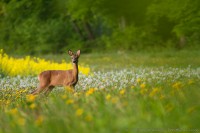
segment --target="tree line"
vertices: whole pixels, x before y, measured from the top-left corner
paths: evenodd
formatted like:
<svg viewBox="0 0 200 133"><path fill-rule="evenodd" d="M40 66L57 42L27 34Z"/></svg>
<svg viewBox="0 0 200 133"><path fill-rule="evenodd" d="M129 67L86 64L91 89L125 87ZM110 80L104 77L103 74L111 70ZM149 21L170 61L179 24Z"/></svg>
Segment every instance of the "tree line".
<svg viewBox="0 0 200 133"><path fill-rule="evenodd" d="M197 46L200 42L200 0L122 0L99 0L95 1L91 0L24 0L0 0L0 48L1 48L8 52L31 54L61 53L68 48L75 49L80 48L85 52L89 52L95 50L105 50L116 49L125 50L152 49L157 47L166 48L181 48Z"/></svg>

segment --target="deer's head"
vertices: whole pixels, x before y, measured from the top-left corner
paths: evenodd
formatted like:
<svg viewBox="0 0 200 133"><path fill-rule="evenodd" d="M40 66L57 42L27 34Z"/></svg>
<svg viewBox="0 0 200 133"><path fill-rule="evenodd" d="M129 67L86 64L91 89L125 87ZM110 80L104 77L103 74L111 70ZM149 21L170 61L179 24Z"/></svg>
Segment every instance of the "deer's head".
<svg viewBox="0 0 200 133"><path fill-rule="evenodd" d="M80 56L80 50L79 50L75 53L74 53L70 50L68 50L68 53L71 57L72 63L78 63L78 59Z"/></svg>

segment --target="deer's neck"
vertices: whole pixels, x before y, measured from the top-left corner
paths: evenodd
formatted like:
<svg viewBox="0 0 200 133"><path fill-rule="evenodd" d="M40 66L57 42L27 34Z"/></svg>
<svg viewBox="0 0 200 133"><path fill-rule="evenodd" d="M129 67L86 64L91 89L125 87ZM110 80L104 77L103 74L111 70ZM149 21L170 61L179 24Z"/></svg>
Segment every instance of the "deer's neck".
<svg viewBox="0 0 200 133"><path fill-rule="evenodd" d="M73 63L73 77L77 79L78 81L78 63Z"/></svg>

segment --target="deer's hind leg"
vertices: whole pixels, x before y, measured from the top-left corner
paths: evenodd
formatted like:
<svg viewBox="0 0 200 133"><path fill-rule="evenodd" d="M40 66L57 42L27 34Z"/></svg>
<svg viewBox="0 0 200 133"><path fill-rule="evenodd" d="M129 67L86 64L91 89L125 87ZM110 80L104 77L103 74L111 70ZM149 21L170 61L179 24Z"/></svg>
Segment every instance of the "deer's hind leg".
<svg viewBox="0 0 200 133"><path fill-rule="evenodd" d="M46 84L38 84L40 85L36 88L38 89L36 89L32 92L30 93L34 95L35 95L40 93L45 90L45 87L46 89L49 83L44 83Z"/></svg>
<svg viewBox="0 0 200 133"><path fill-rule="evenodd" d="M46 89L44 93L47 97L52 90L53 90L54 86L50 86L47 88Z"/></svg>

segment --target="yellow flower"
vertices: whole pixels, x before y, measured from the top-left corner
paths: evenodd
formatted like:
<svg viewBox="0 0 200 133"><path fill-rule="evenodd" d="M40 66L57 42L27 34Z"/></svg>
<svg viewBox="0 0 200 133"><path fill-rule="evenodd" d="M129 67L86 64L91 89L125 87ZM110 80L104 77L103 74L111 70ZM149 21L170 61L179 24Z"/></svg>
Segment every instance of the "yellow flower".
<svg viewBox="0 0 200 133"><path fill-rule="evenodd" d="M133 85L132 84L131 89L134 89L136 87Z"/></svg>
<svg viewBox="0 0 200 133"><path fill-rule="evenodd" d="M38 127L39 126L43 123L44 119L44 117L40 115L40 117L39 115L35 121L35 123Z"/></svg>
<svg viewBox="0 0 200 133"><path fill-rule="evenodd" d="M26 95L26 101L29 102L34 102L36 98L36 95L35 95L29 94L31 95Z"/></svg>
<svg viewBox="0 0 200 133"><path fill-rule="evenodd" d="M91 88L86 92L86 96L88 96L94 93L95 92L95 88Z"/></svg>
<svg viewBox="0 0 200 133"><path fill-rule="evenodd" d="M188 84L190 85L194 83L194 80L190 79L189 81L188 79Z"/></svg>
<svg viewBox="0 0 200 133"><path fill-rule="evenodd" d="M60 97L64 100L67 98L67 95L65 94Z"/></svg>
<svg viewBox="0 0 200 133"><path fill-rule="evenodd" d="M140 88L144 89L146 86L146 84L142 83L140 86Z"/></svg>
<svg viewBox="0 0 200 133"><path fill-rule="evenodd" d="M181 82L177 82L172 85L173 88L178 90L183 86Z"/></svg>
<svg viewBox="0 0 200 133"><path fill-rule="evenodd" d="M122 95L126 94L125 93L125 89L122 89L122 91L121 89L119 93Z"/></svg>
<svg viewBox="0 0 200 133"><path fill-rule="evenodd" d="M93 119L91 115L87 115L85 118L85 120L89 122L93 120L91 119Z"/></svg>
<svg viewBox="0 0 200 133"><path fill-rule="evenodd" d="M141 95L142 94L143 95L147 93L148 92L147 89L143 88L140 90Z"/></svg>
<svg viewBox="0 0 200 133"><path fill-rule="evenodd" d="M77 109L75 113L77 117L78 116L81 116L83 113L84 112L83 109L79 108L80 109Z"/></svg>
<svg viewBox="0 0 200 133"><path fill-rule="evenodd" d="M0 51L0 60L1 60L0 64L0 68L2 71L2 73L5 73L11 76L24 75L22 76L31 75L36 75L42 71L47 70L59 69L60 70L67 70L72 68L72 67L71 63L67 63L64 61L61 63L57 63L52 61L48 61L43 59L37 58L36 57L32 58L29 56L27 56L23 58L16 58L10 57L1 50ZM86 67L81 65L79 67L79 71L84 74L87 75L89 74L90 70L90 69L87 65Z"/></svg>
<svg viewBox="0 0 200 133"><path fill-rule="evenodd" d="M19 117L17 120L17 124L21 126L24 126L25 124L25 119L23 117Z"/></svg>
<svg viewBox="0 0 200 133"><path fill-rule="evenodd" d="M169 112L173 110L174 106L171 104L167 104L165 107L166 111Z"/></svg>
<svg viewBox="0 0 200 133"><path fill-rule="evenodd" d="M76 92L74 93L74 97L79 97L80 95L80 93Z"/></svg>
<svg viewBox="0 0 200 133"><path fill-rule="evenodd" d="M142 81L139 77L136 81L138 83L140 83Z"/></svg>
<svg viewBox="0 0 200 133"><path fill-rule="evenodd" d="M156 94L160 92L160 89L158 88L152 88L154 89L150 92L149 96L152 97L156 95Z"/></svg>
<svg viewBox="0 0 200 133"><path fill-rule="evenodd" d="M111 101L113 104L117 103L119 99L117 97L113 97L111 100Z"/></svg>
<svg viewBox="0 0 200 133"><path fill-rule="evenodd" d="M74 100L72 99L68 99L66 102L66 104L73 104L74 102Z"/></svg>
<svg viewBox="0 0 200 133"><path fill-rule="evenodd" d="M165 98L166 97L162 94L161 94L159 99L161 100Z"/></svg>
<svg viewBox="0 0 200 133"><path fill-rule="evenodd" d="M18 113L18 109L16 108L14 108L8 111L8 113L12 115L17 115Z"/></svg>
<svg viewBox="0 0 200 133"><path fill-rule="evenodd" d="M64 88L66 89L66 90L71 93L74 93L75 90L72 88L68 86Z"/></svg>
<svg viewBox="0 0 200 133"><path fill-rule="evenodd" d="M109 100L111 99L111 95L109 94L106 95L106 100L110 101Z"/></svg>
<svg viewBox="0 0 200 133"><path fill-rule="evenodd" d="M36 104L34 103L33 103L30 105L28 106L32 109L35 109L36 108Z"/></svg>

